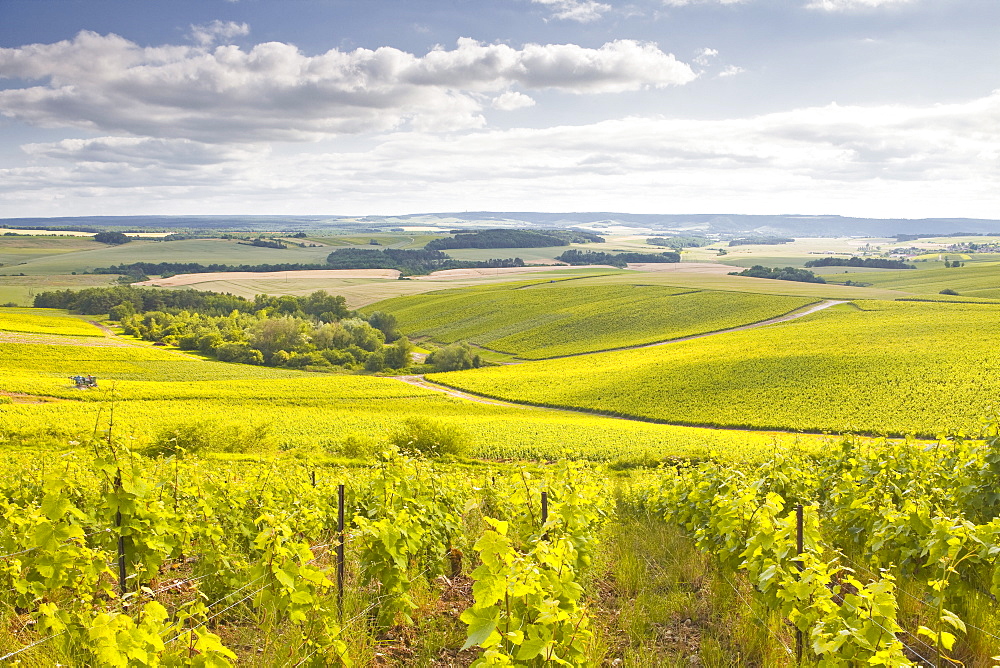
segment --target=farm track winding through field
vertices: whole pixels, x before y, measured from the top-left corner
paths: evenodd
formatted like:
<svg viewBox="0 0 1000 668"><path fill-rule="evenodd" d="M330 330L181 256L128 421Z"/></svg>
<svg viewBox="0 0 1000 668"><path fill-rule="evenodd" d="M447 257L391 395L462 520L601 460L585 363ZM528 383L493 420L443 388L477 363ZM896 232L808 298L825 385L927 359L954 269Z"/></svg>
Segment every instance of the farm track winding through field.
<svg viewBox="0 0 1000 668"><path fill-rule="evenodd" d="M636 417L611 414L593 410L551 406L540 406L533 404L500 400L487 396L461 390L429 381L422 375L392 377L405 383L443 393L456 398L488 404L563 411L593 415L596 414L611 418L665 424L682 424L658 420L652 420ZM742 331L793 320L847 302L847 300L825 300L819 303L809 305L777 317L755 323L717 331L683 337L649 344L643 344L620 348L567 355L544 359L557 359L561 357L571 357L623 350L638 349L665 345L738 331ZM742 432L748 429L739 428ZM762 431L775 431L767 429Z"/></svg>
<svg viewBox="0 0 1000 668"><path fill-rule="evenodd" d="M847 303L847 300L825 300L825 301L796 309L781 316L745 325L650 343L562 355L526 361L540 361L597 354L601 353L654 347L728 333L747 330L800 318L836 305Z"/></svg>

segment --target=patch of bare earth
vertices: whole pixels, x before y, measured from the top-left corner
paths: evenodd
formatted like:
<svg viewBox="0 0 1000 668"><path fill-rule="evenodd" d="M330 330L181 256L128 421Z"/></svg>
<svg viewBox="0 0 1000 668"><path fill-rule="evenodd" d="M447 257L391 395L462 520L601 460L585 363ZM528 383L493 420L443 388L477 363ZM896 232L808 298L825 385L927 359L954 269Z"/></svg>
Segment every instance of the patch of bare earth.
<svg viewBox="0 0 1000 668"><path fill-rule="evenodd" d="M412 280L439 280L471 278L504 275L513 275L529 273L564 270L568 268L577 269L616 269L608 265L598 265L572 266L561 264L559 265L489 268L454 269L437 271L425 276L411 276Z"/></svg>
<svg viewBox="0 0 1000 668"><path fill-rule="evenodd" d="M0 391L0 396L8 397L12 403L21 404L39 404L66 401L63 399L49 396L39 395L34 395L19 393Z"/></svg>
<svg viewBox="0 0 1000 668"><path fill-rule="evenodd" d="M61 345L95 347L128 347L131 345L115 338L82 337L78 338L53 335L10 332L0 332L0 343L11 343L45 345Z"/></svg>
<svg viewBox="0 0 1000 668"><path fill-rule="evenodd" d="M396 270L376 269L358 269L356 270L317 270L266 272L220 272L208 273L180 274L167 278L160 278L132 284L138 286L163 287L175 287L219 280L231 281L238 280L294 279L343 279L360 278L393 280L398 279L400 272Z"/></svg>

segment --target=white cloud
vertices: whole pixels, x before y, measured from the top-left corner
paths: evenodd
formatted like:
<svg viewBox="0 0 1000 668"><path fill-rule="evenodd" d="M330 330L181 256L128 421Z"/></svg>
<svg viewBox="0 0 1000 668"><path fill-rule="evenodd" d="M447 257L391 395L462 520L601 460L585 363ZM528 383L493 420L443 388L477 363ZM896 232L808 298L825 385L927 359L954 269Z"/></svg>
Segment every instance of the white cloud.
<svg viewBox="0 0 1000 668"><path fill-rule="evenodd" d="M314 146L314 153L233 154L226 162L198 164L203 148L189 145L115 143L107 138L95 143L60 143L33 150L37 161L74 161L61 168L37 165L0 171L0 211L9 215L56 215L64 209L82 215L114 204L118 210L173 213L217 213L254 210L264 213L375 213L461 209L674 212L738 211L742 213L814 212L893 217L970 216L993 217L1000 206L1000 121L1000 92L958 105L851 107L832 105L744 118L717 120L631 117L585 125L443 134L398 132L374 139L374 144L348 150L336 139ZM183 169L170 169L172 150Z"/></svg>
<svg viewBox="0 0 1000 668"><path fill-rule="evenodd" d="M717 56L719 52L715 49L706 47L700 50L694 59L694 62L702 66L707 66L711 61L711 59Z"/></svg>
<svg viewBox="0 0 1000 668"><path fill-rule="evenodd" d="M506 91L492 100L491 106L496 109L506 111L510 111L534 106L536 103L532 98L519 92L513 91Z"/></svg>
<svg viewBox="0 0 1000 668"><path fill-rule="evenodd" d="M713 4L726 5L731 5L740 4L748 0L662 0L663 4L668 6L679 7L693 5Z"/></svg>
<svg viewBox="0 0 1000 668"><path fill-rule="evenodd" d="M729 65L720 72L717 76L723 78L734 76L745 72L745 69L741 67L733 65Z"/></svg>
<svg viewBox="0 0 1000 668"><path fill-rule="evenodd" d="M21 149L32 157L66 161L76 163L116 163L139 167L160 166L167 169L186 169L235 161L255 159L267 151L259 147L239 146L221 146L196 142L185 139L164 139L121 137L103 137L91 139L69 139L51 143L24 144Z"/></svg>
<svg viewBox="0 0 1000 668"><path fill-rule="evenodd" d="M207 46L219 42L225 43L235 37L249 34L250 30L248 24L244 23L226 22L215 20L208 24L191 25L190 37L196 43L202 46Z"/></svg>
<svg viewBox="0 0 1000 668"><path fill-rule="evenodd" d="M806 6L807 8L828 11L847 11L871 9L899 6L910 4L916 0L811 0Z"/></svg>
<svg viewBox="0 0 1000 668"><path fill-rule="evenodd" d="M276 42L258 44L247 52L232 44L211 48L171 46L144 48L113 34L104 36L84 31L70 41L0 49L1 76L44 82L34 87L15 87L0 91L0 115L40 127L77 127L113 134L181 138L218 143L269 140L311 140L334 134L388 131L408 123L415 129L459 130L483 126L483 93L499 93L515 84L528 89L551 89L574 94L612 93L685 84L697 77L690 67L652 44L620 39L595 49L569 44L528 44L520 48L461 39L453 50L437 48L420 57L391 47L343 52L335 49L316 56L306 56L292 45Z"/></svg>
<svg viewBox="0 0 1000 668"><path fill-rule="evenodd" d="M601 18L604 14L612 9L611 5L591 0L530 0L534 3L544 5L553 9L553 17L557 19L577 21L583 23L596 21Z"/></svg>

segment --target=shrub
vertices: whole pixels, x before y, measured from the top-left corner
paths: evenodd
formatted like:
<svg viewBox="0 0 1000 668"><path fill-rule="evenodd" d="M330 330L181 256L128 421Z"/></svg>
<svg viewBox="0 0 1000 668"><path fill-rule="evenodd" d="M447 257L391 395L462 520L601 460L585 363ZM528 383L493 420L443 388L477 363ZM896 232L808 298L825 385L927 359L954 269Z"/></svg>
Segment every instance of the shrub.
<svg viewBox="0 0 1000 668"><path fill-rule="evenodd" d="M162 429L151 444L144 450L144 454L151 456L182 456L186 454L210 451L236 453L275 451L275 445L270 425L266 423L254 424L221 423L208 421L199 421L174 426Z"/></svg>
<svg viewBox="0 0 1000 668"><path fill-rule="evenodd" d="M393 435L391 441L400 451L410 455L421 455L429 457L436 457L446 455L462 455L468 451L470 444L470 439L467 433L457 426L429 419L417 418L412 418L404 422L400 431Z"/></svg>
<svg viewBox="0 0 1000 668"><path fill-rule="evenodd" d="M954 290L950 289L944 289L939 292L939 294L944 295L951 295L956 296L960 293L958 293Z"/></svg>
<svg viewBox="0 0 1000 668"><path fill-rule="evenodd" d="M378 448L376 441L367 434L358 432L352 432L346 436L339 445L332 448L344 457L355 459L365 459L370 457L375 453Z"/></svg>

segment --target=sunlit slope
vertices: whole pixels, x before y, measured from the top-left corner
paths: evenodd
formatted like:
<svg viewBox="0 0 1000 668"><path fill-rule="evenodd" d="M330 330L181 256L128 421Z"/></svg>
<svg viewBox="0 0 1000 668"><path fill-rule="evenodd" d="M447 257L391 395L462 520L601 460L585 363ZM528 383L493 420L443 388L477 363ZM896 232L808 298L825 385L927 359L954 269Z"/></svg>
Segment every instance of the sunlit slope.
<svg viewBox="0 0 1000 668"><path fill-rule="evenodd" d="M105 333L96 326L82 318L70 315L63 311L54 309L40 309L0 308L0 331L91 337L103 337Z"/></svg>
<svg viewBox="0 0 1000 668"><path fill-rule="evenodd" d="M859 279L855 275L854 279L871 283L873 288L884 288L924 294L936 294L945 289L953 290L963 296L991 298L1000 298L1000 263L973 263L954 268L919 269L915 270L866 273Z"/></svg>
<svg viewBox="0 0 1000 668"><path fill-rule="evenodd" d="M404 332L411 336L425 336L442 343L466 340L490 349L532 359L574 354L651 343L758 322L792 311L817 300L811 298L727 292L699 291L663 286L627 284L619 285L593 284L581 285L579 280L476 289L458 290L390 300L371 306L368 310L384 310L396 316Z"/></svg>
<svg viewBox="0 0 1000 668"><path fill-rule="evenodd" d="M981 416L991 413L1000 390L1000 353L993 334L1000 326L1000 305L873 301L841 306L790 322L658 347L428 376L433 380L470 391L516 401L579 408L676 423L815 431L932 434L944 429L975 429Z"/></svg>
<svg viewBox="0 0 1000 668"><path fill-rule="evenodd" d="M409 419L436 420L457 425L468 434L477 456L553 459L567 454L595 460L704 456L711 450L733 458L762 458L778 443L791 443L794 437L759 433L729 432L618 420L609 418L477 403L409 385L392 378L319 374L208 361L160 348L124 344L108 339L88 339L0 332L6 339L0 347L0 443L43 443L62 448L106 423L113 410L115 435L140 447L165 430L183 424L205 424L208 429L231 430L234 426L268 431L284 448L334 448L352 433L380 441ZM77 390L68 376L93 373L101 386L96 390Z"/></svg>

